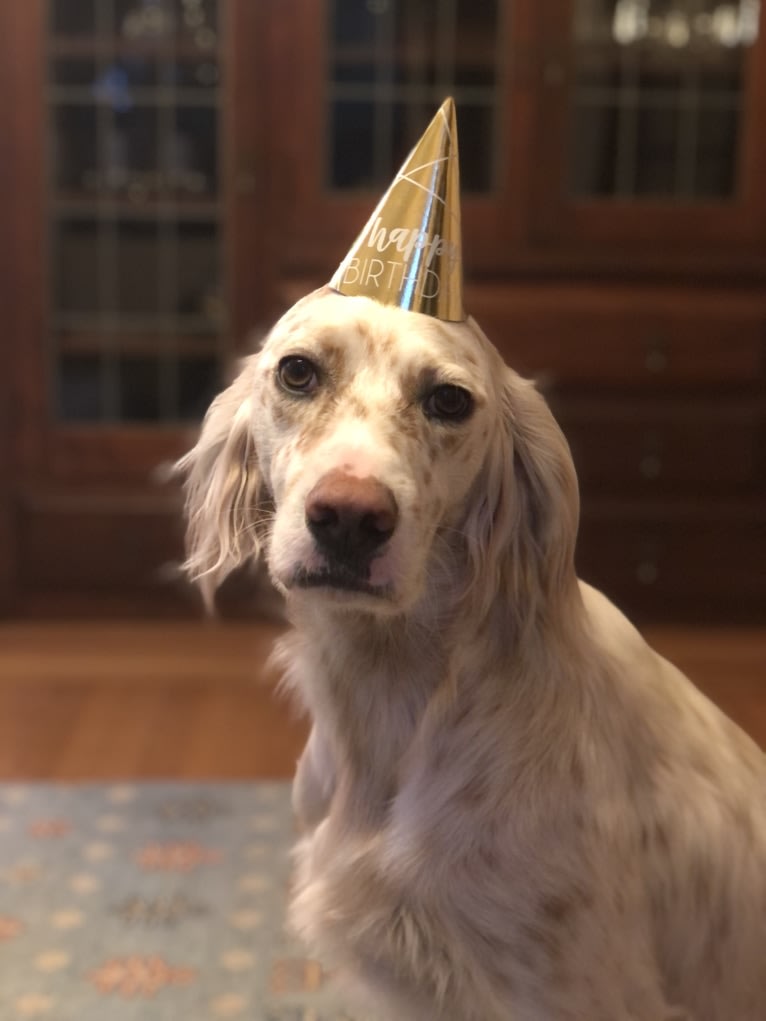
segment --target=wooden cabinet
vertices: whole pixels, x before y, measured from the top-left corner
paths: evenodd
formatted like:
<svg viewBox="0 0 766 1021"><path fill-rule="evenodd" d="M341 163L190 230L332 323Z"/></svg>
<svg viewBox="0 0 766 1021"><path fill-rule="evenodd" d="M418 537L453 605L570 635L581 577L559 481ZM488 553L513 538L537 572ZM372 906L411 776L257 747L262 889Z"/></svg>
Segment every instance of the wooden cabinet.
<svg viewBox="0 0 766 1021"><path fill-rule="evenodd" d="M170 606L170 592L154 583L179 550L178 496L153 484L152 469L181 451L202 408L253 329L265 327L292 300L329 278L412 143L446 94L456 96L460 134L467 305L514 368L538 378L571 442L583 489L580 571L638 615L766 618L766 38L758 0L549 0L406 0L281 0L277 5L238 0L31 0L0 12L0 118L6 143L0 174L7 240L0 262L8 335L0 341L0 397L6 397L14 428L0 455L6 498L0 497L0 599L18 609L67 602L134 603Z"/></svg>
<svg viewBox="0 0 766 1021"><path fill-rule="evenodd" d="M0 272L6 328L0 341L3 391L12 432L6 466L0 458L0 522L6 521L0 602L18 611L52 607L60 611L172 606L175 593L161 582L182 551L178 493L159 484L157 468L185 451L198 419L227 374L238 343L262 314L271 282L262 211L267 199L252 183L263 156L264 118L252 98L263 94L263 62L250 60L255 40L262 39L263 4L178 0L148 4L125 0L32 0L0 8L2 161L4 242Z"/></svg>
<svg viewBox="0 0 766 1021"><path fill-rule="evenodd" d="M639 617L687 616L693 619L762 620L766 611L766 298L761 288L692 287L681 284L544 284L473 289L474 307L483 308L482 322L511 364L538 379L571 445L581 487L582 523L578 552L579 572Z"/></svg>

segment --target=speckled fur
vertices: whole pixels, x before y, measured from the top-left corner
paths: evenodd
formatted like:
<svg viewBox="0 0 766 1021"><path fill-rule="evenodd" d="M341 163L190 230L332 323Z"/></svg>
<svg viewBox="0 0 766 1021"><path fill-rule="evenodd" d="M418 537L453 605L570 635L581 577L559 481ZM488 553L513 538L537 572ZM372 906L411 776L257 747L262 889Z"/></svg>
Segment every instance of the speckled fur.
<svg viewBox="0 0 766 1021"><path fill-rule="evenodd" d="M576 479L566 443L535 388L507 368L474 323L449 324L322 290L292 308L209 412L199 442L179 466L187 475L190 571L211 595L224 576L242 561L264 556L295 626L276 651L288 684L311 715L314 726L295 779L294 804L304 832L297 849L291 922L313 950L390 1021L762 1021L766 1016L766 768L763 754L671 665L654 653L608 599L575 579L573 560L578 515ZM305 526L305 497L320 476L333 467L381 479L396 496L400 521L375 569L386 596L294 587L295 568L318 557ZM428 420L421 405L423 379L457 382L475 395L475 414L458 426ZM287 396L275 383L276 365L285 352L311 356L322 368L321 386L309 400Z"/></svg>

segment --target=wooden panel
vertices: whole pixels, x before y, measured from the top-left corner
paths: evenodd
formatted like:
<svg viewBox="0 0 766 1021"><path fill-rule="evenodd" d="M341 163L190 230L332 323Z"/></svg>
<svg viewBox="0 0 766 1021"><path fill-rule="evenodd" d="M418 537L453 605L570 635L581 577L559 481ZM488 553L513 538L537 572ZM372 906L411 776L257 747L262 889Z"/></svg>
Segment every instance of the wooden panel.
<svg viewBox="0 0 766 1021"><path fill-rule="evenodd" d="M80 491L37 494L23 502L20 515L18 557L23 588L29 591L91 590L155 590L167 583L168 566L182 558L182 530L180 506L177 502L139 492L97 492Z"/></svg>
<svg viewBox="0 0 766 1021"><path fill-rule="evenodd" d="M44 20L44 0L30 0L22 5L0 4L0 133L3 142L0 163L0 200L4 239L0 248L0 276L3 282L3 329L0 344L10 347L13 420L13 452L16 463L28 467L40 464L44 429L47 417L46 388L42 349L46 312L46 266L43 218L44 151L41 118L43 88L41 52Z"/></svg>
<svg viewBox="0 0 766 1021"><path fill-rule="evenodd" d="M628 487L638 495L693 487L706 492L723 487L755 488L763 477L761 428L766 414L763 404L753 399L740 402L632 400L623 401L610 397L599 401L563 400L555 405L557 417L569 441L580 481L584 489L611 491Z"/></svg>
<svg viewBox="0 0 766 1021"><path fill-rule="evenodd" d="M209 621L101 624L90 622L61 625L17 623L4 625L0 638L0 776L81 780L102 777L290 777L306 736L306 726L274 691L275 678L264 669L273 642L283 629L264 622L218 626Z"/></svg>
<svg viewBox="0 0 766 1021"><path fill-rule="evenodd" d="M332 190L326 183L327 115L328 3L311 0L280 0L279 17L275 17L270 50L263 55L271 64L269 100L272 138L279 138L279 145L272 150L274 202L283 215L276 237L281 266L293 274L317 271L323 281L330 276L376 205L381 192L360 189ZM470 266L491 273L504 260L513 225L509 217L509 193L506 185L497 189L490 198L468 195L463 198L463 224L466 258ZM502 174L513 185L519 174L518 160L504 160L498 152L497 162L502 164ZM507 37L518 12L514 4L513 17L503 16L500 29Z"/></svg>
<svg viewBox="0 0 766 1021"><path fill-rule="evenodd" d="M590 386L616 384L645 387L699 384L754 384L761 375L766 344L766 298L757 294L617 287L605 288L541 286L524 287L476 287L468 291L466 299L476 319L510 364L523 374L537 376L554 383L578 383Z"/></svg>
<svg viewBox="0 0 766 1021"><path fill-rule="evenodd" d="M163 471L193 445L198 427L107 427L95 428L83 426L57 428L49 438L48 453L50 477L63 480L97 480L105 484L128 485L133 482L149 486Z"/></svg>
<svg viewBox="0 0 766 1021"><path fill-rule="evenodd" d="M726 505L706 504L623 506L585 505L578 547L578 565L580 576L602 588L625 609L647 620L698 618L765 623L766 614L766 500L757 505Z"/></svg>
<svg viewBox="0 0 766 1021"><path fill-rule="evenodd" d="M222 158L226 212L226 259L228 319L233 345L242 345L252 330L263 326L273 314L274 277L276 266L274 235L283 227L273 203L274 137L269 119L279 101L270 87L268 58L277 24L282 20L272 5L244 0L231 0L224 11L226 95ZM268 95L268 102L258 101Z"/></svg>
<svg viewBox="0 0 766 1021"><path fill-rule="evenodd" d="M676 271L695 250L704 251L713 263L724 253L732 267L745 251L763 253L764 202L762 182L766 165L766 123L763 119L766 40L763 30L744 56L746 90L742 100L742 122L739 140L738 179L736 193L731 199L699 198L681 200L670 197L579 199L573 196L566 177L571 141L569 113L574 85L574 49L572 38L575 0L549 0L545 5L537 3L538 33L546 48L539 70L533 134L527 141L530 159L538 172L530 176L530 192L525 196L530 240L541 247L565 247L574 259L585 249L600 252L605 261L616 258L642 266L671 253Z"/></svg>
<svg viewBox="0 0 766 1021"><path fill-rule="evenodd" d="M0 342L0 614L11 608L17 573L15 519L12 501L23 455L35 457L43 412L38 388L39 350L44 312L44 268L41 207L43 169L40 124L42 78L38 54L42 38L42 0L31 0L23 5L0 4L0 137L3 146L0 161L0 219L2 223L2 243L0 247L0 308L3 314Z"/></svg>

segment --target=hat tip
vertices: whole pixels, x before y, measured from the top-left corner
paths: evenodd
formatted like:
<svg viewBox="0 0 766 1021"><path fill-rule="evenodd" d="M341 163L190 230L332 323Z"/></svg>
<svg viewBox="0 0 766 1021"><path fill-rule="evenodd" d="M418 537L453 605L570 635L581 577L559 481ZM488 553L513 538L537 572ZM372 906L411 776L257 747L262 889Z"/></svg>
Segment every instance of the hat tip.
<svg viewBox="0 0 766 1021"><path fill-rule="evenodd" d="M330 281L330 287L347 296L364 295L380 302L448 321L464 321L460 213L459 165L455 104L453 96L448 95L371 215L370 219Z"/></svg>

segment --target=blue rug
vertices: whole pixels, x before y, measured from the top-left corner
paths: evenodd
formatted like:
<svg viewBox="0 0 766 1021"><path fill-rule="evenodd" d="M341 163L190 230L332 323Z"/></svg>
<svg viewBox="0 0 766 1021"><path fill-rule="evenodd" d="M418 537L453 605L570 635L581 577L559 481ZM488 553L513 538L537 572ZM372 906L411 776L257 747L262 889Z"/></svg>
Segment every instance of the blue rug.
<svg viewBox="0 0 766 1021"><path fill-rule="evenodd" d="M217 1021L223 1017L251 1021L351 1021L318 964L308 959L283 930L290 865L289 851L294 835L287 783L119 785L0 784L0 1019L14 1021L31 1018L55 1021Z"/></svg>

